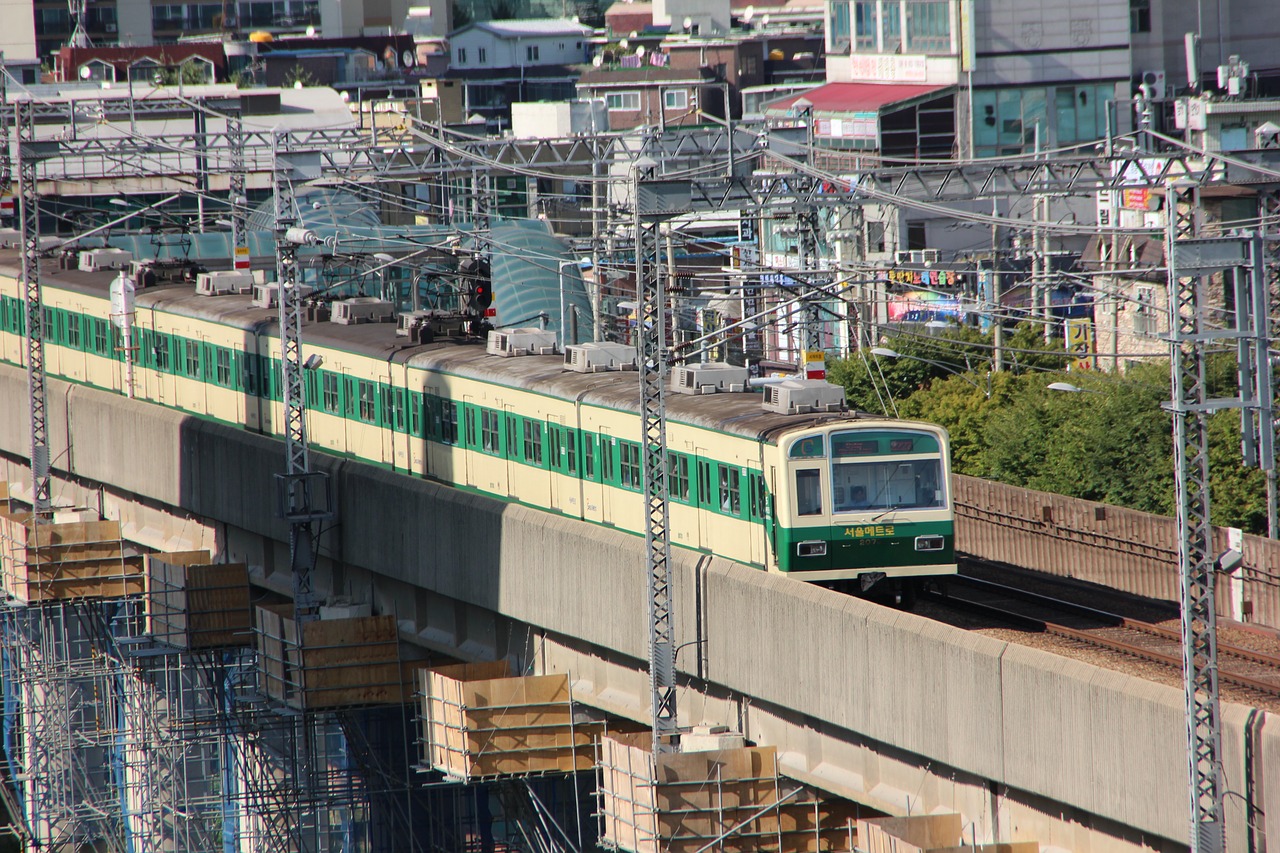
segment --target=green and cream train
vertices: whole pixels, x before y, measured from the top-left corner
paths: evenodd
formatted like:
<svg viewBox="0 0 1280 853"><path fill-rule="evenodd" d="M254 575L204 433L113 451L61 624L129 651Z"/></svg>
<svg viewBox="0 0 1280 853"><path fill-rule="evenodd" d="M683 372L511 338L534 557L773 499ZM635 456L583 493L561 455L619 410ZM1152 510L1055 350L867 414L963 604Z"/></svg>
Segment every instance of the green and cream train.
<svg viewBox="0 0 1280 853"><path fill-rule="evenodd" d="M558 355L499 357L477 343L447 341L419 344L385 323L308 322L304 326L304 357L321 364L304 375L311 447L590 522L644 533L638 382L634 371L576 372ZM667 394L669 525L673 544L808 581L847 581L864 589L886 578L896 581L956 572L947 434L939 426L836 411L791 414L765 409L760 391L735 390L724 393ZM268 434L278 434L282 421L276 310L255 306L248 295L198 296L188 283L139 290L135 306L133 393L139 399ZM110 273L60 271L43 276L48 374L123 394L127 375L118 331L108 321ZM0 275L0 360L23 365L23 305L15 274Z"/></svg>

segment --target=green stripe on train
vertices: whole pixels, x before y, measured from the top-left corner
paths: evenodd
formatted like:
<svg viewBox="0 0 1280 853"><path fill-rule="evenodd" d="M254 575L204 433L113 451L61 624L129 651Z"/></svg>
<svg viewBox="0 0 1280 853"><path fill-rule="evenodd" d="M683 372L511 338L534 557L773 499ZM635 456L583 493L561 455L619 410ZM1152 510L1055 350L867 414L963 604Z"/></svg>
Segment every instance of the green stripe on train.
<svg viewBox="0 0 1280 853"><path fill-rule="evenodd" d="M943 565L954 563L954 525L950 519L924 522L865 522L806 528L778 528L776 532L777 552L780 570L786 572L823 571L828 570ZM941 535L945 541L942 550L915 551L915 538L923 535ZM824 556L797 556L797 543L825 541L828 549Z"/></svg>

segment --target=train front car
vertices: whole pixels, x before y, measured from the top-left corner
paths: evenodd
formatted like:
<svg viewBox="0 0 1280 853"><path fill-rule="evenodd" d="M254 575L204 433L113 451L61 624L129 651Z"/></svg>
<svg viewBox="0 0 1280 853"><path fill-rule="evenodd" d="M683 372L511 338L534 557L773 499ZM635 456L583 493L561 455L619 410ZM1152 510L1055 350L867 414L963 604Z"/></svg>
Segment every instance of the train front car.
<svg viewBox="0 0 1280 853"><path fill-rule="evenodd" d="M779 435L776 445L781 476L776 483L773 538L778 570L800 580L827 582L861 592L888 593L908 602L913 598L918 578L955 574L953 511L949 486L950 467L947 431L932 424L897 421L841 421Z"/></svg>

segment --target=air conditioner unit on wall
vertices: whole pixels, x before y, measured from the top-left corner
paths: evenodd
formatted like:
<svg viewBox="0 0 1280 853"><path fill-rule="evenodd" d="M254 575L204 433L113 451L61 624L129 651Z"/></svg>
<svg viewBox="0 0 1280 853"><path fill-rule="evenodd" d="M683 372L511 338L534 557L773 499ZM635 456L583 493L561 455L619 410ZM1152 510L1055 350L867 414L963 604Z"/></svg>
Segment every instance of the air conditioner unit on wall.
<svg viewBox="0 0 1280 853"><path fill-rule="evenodd" d="M1150 87L1152 97L1158 99L1163 99L1169 96L1167 84L1166 73L1164 70L1153 70L1149 71L1145 71L1142 76L1142 84Z"/></svg>

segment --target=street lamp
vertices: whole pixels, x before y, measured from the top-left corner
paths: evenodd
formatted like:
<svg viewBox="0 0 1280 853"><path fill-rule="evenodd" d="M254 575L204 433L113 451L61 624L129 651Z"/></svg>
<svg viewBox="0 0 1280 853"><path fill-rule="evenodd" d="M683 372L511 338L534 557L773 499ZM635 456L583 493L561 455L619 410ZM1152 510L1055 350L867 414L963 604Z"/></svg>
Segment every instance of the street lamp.
<svg viewBox="0 0 1280 853"><path fill-rule="evenodd" d="M1046 388L1053 391L1069 393L1103 393L1093 389L1082 388L1067 382L1060 381L1047 384Z"/></svg>
<svg viewBox="0 0 1280 853"><path fill-rule="evenodd" d="M869 349L870 353L876 356L891 359L906 358L935 366L959 378L984 394L988 400L991 396L991 375L989 370L987 374L987 382L985 388L972 380L966 374L959 371L949 364L913 355L902 354L890 348L877 346Z"/></svg>

